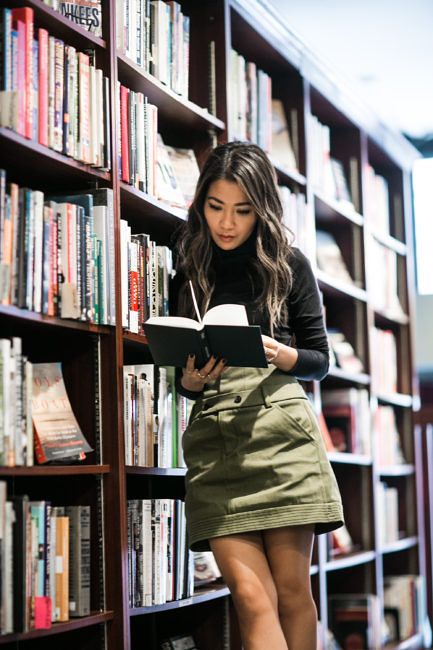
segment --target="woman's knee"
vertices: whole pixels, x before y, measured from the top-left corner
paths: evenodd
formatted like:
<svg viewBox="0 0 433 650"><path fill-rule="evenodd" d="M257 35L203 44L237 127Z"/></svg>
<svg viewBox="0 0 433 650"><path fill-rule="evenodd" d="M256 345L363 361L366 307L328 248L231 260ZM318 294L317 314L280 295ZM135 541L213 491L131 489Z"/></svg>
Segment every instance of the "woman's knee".
<svg viewBox="0 0 433 650"><path fill-rule="evenodd" d="M262 586L247 580L243 580L229 586L233 600L238 611L242 615L256 617L273 608L273 605L266 590Z"/></svg>
<svg viewBox="0 0 433 650"><path fill-rule="evenodd" d="M306 611L310 608L312 612L316 611L315 604L311 592L310 585L298 580L286 580L276 585L279 616L289 616L295 614L300 611Z"/></svg>

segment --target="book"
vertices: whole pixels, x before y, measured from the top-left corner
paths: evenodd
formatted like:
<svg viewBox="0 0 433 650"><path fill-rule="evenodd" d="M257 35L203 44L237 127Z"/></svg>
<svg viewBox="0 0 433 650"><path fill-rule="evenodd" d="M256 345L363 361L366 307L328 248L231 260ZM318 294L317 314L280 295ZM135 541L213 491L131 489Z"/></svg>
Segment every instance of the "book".
<svg viewBox="0 0 433 650"><path fill-rule="evenodd" d="M287 121L284 104L280 99L272 99L272 144L271 155L272 159L285 169L290 170L297 170L297 164L293 149Z"/></svg>
<svg viewBox="0 0 433 650"><path fill-rule="evenodd" d="M198 164L193 150L189 149L169 146L165 146L168 153L174 173L183 195L187 207L189 207L193 200L197 183L199 178L200 172Z"/></svg>
<svg viewBox="0 0 433 650"><path fill-rule="evenodd" d="M185 367L189 353L195 355L195 364L197 368L203 367L212 355L219 359L224 358L228 366L249 367L267 367L267 363L262 342L260 326L249 326L244 305L226 304L211 308L200 321L182 317L152 317L145 322L144 327L153 360L158 365Z"/></svg>
<svg viewBox="0 0 433 650"><path fill-rule="evenodd" d="M34 428L35 457L38 463L43 463L68 459L70 460L83 459L86 452L93 451L86 440L76 419L69 400L64 382L61 363L53 362L33 365L33 383L32 416Z"/></svg>
<svg viewBox="0 0 433 650"><path fill-rule="evenodd" d="M101 0L74 0L71 2L60 2L60 10L63 16L67 18L84 29L92 33L96 36L101 37L102 35L102 17Z"/></svg>
<svg viewBox="0 0 433 650"><path fill-rule="evenodd" d="M349 272L341 251L334 236L329 232L321 230L316 230L317 254L317 262L320 269L336 279L351 284L355 284Z"/></svg>
<svg viewBox="0 0 433 650"><path fill-rule="evenodd" d="M161 642L160 650L198 650L194 640L192 636L187 635L187 636L182 635L182 636L171 637Z"/></svg>
<svg viewBox="0 0 433 650"><path fill-rule="evenodd" d="M202 552L194 552L194 583L196 587L214 582L222 577L213 554L211 551L204 551Z"/></svg>

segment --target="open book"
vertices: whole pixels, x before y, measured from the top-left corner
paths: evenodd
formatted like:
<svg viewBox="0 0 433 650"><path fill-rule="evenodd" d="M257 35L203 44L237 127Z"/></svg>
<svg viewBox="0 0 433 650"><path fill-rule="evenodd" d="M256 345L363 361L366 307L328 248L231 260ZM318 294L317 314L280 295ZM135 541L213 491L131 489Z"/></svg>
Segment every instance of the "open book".
<svg viewBox="0 0 433 650"><path fill-rule="evenodd" d="M268 367L263 346L260 326L249 326L246 311L244 305L230 304L223 304L209 310L201 320L197 309L199 321L182 317L151 317L143 324L148 341L154 364L181 367L185 367L189 354L195 354L195 368L201 368L212 355L220 359L225 358L228 366L249 367Z"/></svg>

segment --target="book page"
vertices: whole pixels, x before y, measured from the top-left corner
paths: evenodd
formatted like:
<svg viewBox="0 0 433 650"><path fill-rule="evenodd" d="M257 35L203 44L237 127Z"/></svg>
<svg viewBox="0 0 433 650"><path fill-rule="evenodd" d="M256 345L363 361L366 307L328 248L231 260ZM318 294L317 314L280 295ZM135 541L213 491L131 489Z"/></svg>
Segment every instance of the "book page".
<svg viewBox="0 0 433 650"><path fill-rule="evenodd" d="M246 309L244 305L234 304L226 304L222 305L219 305L209 310L205 315L202 322L206 325L232 325L249 326Z"/></svg>
<svg viewBox="0 0 433 650"><path fill-rule="evenodd" d="M145 324L162 326L183 328L199 330L202 329L202 325L198 322L188 318L183 317L167 316L162 316L160 317L152 317L146 320Z"/></svg>

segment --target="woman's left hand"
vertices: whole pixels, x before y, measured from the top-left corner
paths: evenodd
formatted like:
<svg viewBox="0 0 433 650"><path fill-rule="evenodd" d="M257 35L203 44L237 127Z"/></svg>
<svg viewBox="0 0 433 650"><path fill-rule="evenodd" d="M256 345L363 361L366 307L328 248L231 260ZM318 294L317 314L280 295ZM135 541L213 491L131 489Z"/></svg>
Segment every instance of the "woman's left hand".
<svg viewBox="0 0 433 650"><path fill-rule="evenodd" d="M285 345L266 335L262 335L262 339L266 358L268 362L273 364L280 369L284 371L288 371L292 369L296 363L298 356L297 350L289 346Z"/></svg>

